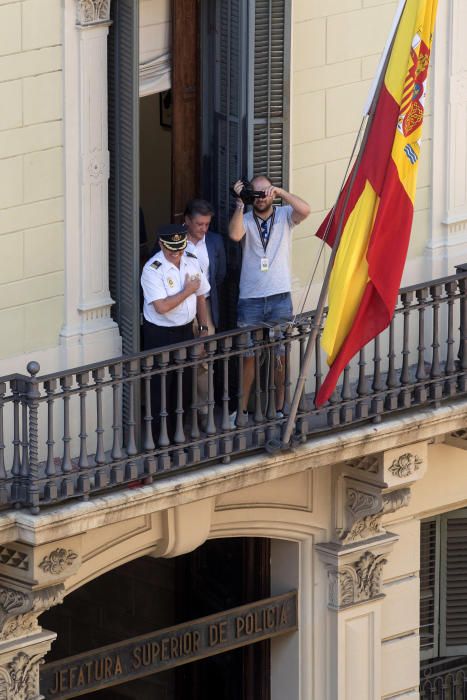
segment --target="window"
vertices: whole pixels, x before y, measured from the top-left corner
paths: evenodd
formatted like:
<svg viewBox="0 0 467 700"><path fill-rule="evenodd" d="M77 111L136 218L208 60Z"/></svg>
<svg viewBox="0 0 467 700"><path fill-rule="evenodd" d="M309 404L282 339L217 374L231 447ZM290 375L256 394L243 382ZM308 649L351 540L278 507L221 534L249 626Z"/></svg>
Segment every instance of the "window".
<svg viewBox="0 0 467 700"><path fill-rule="evenodd" d="M467 508L427 519L421 523L420 554L420 640L422 660L467 655Z"/></svg>

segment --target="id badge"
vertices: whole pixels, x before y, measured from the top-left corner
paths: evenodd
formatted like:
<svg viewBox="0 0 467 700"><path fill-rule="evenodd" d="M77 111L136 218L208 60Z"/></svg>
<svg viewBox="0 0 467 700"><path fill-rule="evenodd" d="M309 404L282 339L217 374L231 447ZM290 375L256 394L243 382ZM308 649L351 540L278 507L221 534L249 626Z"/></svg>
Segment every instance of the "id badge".
<svg viewBox="0 0 467 700"><path fill-rule="evenodd" d="M263 257L262 259L261 257L261 272L265 272L269 270L269 261L267 257Z"/></svg>

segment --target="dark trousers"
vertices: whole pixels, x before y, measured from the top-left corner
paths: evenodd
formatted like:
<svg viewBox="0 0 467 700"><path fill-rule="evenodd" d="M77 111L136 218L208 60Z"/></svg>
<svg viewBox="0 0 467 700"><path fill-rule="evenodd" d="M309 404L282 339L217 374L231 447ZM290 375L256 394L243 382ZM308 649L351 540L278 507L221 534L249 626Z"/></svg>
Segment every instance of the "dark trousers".
<svg viewBox="0 0 467 700"><path fill-rule="evenodd" d="M187 341L193 339L193 323L175 327L169 327L157 326L144 319L143 326L143 344L145 351ZM167 428L169 440L173 443L175 432L178 389L177 384L177 372L172 369L166 375L166 381L165 402L167 414ZM161 375L154 375L151 380L151 410L154 440L158 445L161 423L160 413L162 404L161 387ZM185 418L191 405L192 387L192 371L185 369L183 373L182 406ZM157 357L154 365L157 366Z"/></svg>

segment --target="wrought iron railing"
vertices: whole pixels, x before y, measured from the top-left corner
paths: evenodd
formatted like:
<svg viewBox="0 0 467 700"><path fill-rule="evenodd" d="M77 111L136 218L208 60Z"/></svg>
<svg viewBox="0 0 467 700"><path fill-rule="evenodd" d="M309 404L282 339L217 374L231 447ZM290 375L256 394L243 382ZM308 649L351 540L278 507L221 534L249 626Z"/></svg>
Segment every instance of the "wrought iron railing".
<svg viewBox="0 0 467 700"><path fill-rule="evenodd" d="M467 656L438 660L431 662L426 662L421 666L420 681L420 700L467 700Z"/></svg>
<svg viewBox="0 0 467 700"><path fill-rule="evenodd" d="M124 485L151 483L154 479L202 464L229 461L232 457L264 448L267 441L280 439L314 314L301 314L293 325L281 328L281 334L264 326L222 333L205 339L158 349L42 376L37 362L28 363L29 376L16 374L0 379L0 506L28 506L36 514L40 506L78 497L85 498ZM467 394L467 266L458 267L456 275L402 289L391 326L352 361L327 405L315 410L312 399L323 378L323 362L318 339L314 367L300 402L294 439L303 442L324 431L339 430L363 420L380 421L385 414L440 403ZM232 429L228 413L241 406L245 351L254 353L256 373L253 387L250 417L238 413L237 426ZM278 346L282 346L285 380L285 417L276 417L275 364ZM168 375L176 373L176 425L172 436L168 433L165 390ZM153 436L150 392L151 376L161 376L160 432ZM197 375L207 364L208 382L207 414L200 430L200 405L197 395ZM192 385L192 400L188 408L183 402L183 385L188 382Z"/></svg>

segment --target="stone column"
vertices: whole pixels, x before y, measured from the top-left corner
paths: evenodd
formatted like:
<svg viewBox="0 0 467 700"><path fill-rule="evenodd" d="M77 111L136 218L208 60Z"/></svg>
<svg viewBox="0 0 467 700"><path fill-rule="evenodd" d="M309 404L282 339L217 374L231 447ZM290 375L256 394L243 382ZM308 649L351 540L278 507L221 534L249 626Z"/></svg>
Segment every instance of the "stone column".
<svg viewBox="0 0 467 700"><path fill-rule="evenodd" d="M60 337L66 354L65 364L78 364L119 354L121 347L118 328L111 318L110 312L113 301L110 296L108 273L108 191L109 165L108 136L107 51L107 43L110 20L110 0L65 0L65 148L66 192L66 321Z"/></svg>
<svg viewBox="0 0 467 700"><path fill-rule="evenodd" d="M0 547L0 700L40 700L39 673L41 664L56 637L56 633L41 629L38 618L44 611L62 602L65 590L64 582L67 577L75 573L80 563L80 557L77 551L79 538L74 537L67 540L59 545L51 544L33 547L22 543L14 543Z"/></svg>
<svg viewBox="0 0 467 700"><path fill-rule="evenodd" d="M426 468L427 444L419 444L355 459L336 466L333 471L334 528L330 542L317 545L316 550L327 571L328 579L328 668L329 700L380 700L382 695L386 696L382 680L382 645L384 638L382 622L384 595L383 570L398 536L386 531L384 524L384 514L394 513L410 503L410 485L423 476Z"/></svg>
<svg viewBox="0 0 467 700"><path fill-rule="evenodd" d="M433 190L432 235L427 247L432 261L432 273L434 277L453 273L455 265L465 262L465 246L467 242L467 144L466 133L467 113L467 48L464 31L467 21L467 6L464 0L453 0L449 3L439 3L433 58L432 90L433 104L433 179L431 184Z"/></svg>

